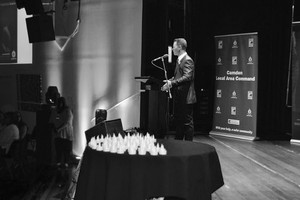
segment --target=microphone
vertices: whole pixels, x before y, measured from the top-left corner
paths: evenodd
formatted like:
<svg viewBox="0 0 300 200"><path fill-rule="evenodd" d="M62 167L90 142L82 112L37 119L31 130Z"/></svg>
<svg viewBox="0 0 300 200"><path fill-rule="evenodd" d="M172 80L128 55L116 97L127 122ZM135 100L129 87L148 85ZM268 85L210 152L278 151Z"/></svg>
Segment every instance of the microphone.
<svg viewBox="0 0 300 200"><path fill-rule="evenodd" d="M168 46L168 63L172 63L172 47L170 46Z"/></svg>
<svg viewBox="0 0 300 200"><path fill-rule="evenodd" d="M156 61L160 59L162 59L168 57L168 54L164 54L164 55L154 59L151 61Z"/></svg>

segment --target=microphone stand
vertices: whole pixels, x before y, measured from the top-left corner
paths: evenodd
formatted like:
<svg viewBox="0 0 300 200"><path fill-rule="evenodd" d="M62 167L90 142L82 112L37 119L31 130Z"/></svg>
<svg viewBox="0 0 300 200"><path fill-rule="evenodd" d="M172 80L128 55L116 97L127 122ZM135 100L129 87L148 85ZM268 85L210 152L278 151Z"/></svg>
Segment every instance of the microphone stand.
<svg viewBox="0 0 300 200"><path fill-rule="evenodd" d="M164 76L165 74L165 80L168 81L167 72L165 65L164 60L165 59L161 58L163 66ZM172 96L169 85L168 84L168 88L169 98L172 99ZM166 83L168 83L167 81Z"/></svg>
<svg viewBox="0 0 300 200"><path fill-rule="evenodd" d="M169 124L170 118L169 107L170 99L172 99L172 95L170 89L170 88L167 81L168 81L167 71L165 65L164 60L162 57L161 60L163 65L163 69L165 77L166 82L168 86L168 92L169 94L167 99L166 112L166 133L164 134L167 134L169 130Z"/></svg>
<svg viewBox="0 0 300 200"><path fill-rule="evenodd" d="M166 124L166 133L168 132L169 120L170 117L168 116L170 115L169 112L169 102L171 98L172 100L172 95L170 89L170 87L168 87L168 92L169 94L167 98L166 113L166 118L165 116L166 120L165 122ZM164 72L166 82L167 80L168 82L167 72L164 61L164 57L161 57L162 65L163 63L163 68L159 66L158 66L155 64L154 63L155 60L152 60L151 63L153 65L159 69L163 70Z"/></svg>

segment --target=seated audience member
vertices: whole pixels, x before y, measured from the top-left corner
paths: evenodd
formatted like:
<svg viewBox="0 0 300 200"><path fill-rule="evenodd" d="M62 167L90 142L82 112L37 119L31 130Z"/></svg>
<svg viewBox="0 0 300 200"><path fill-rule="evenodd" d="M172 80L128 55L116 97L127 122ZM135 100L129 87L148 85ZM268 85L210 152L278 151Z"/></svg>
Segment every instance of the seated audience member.
<svg viewBox="0 0 300 200"><path fill-rule="evenodd" d="M14 141L19 139L19 131L17 125L13 123L13 113L11 112L9 112L4 114L4 125L5 127L1 130L0 135L0 145L2 149L6 149L5 150L6 155L8 153L11 146Z"/></svg>
<svg viewBox="0 0 300 200"><path fill-rule="evenodd" d="M20 140L24 139L26 136L28 132L28 128L27 124L23 121L21 113L18 110L15 114L15 118L16 124L19 130L19 132Z"/></svg>
<svg viewBox="0 0 300 200"><path fill-rule="evenodd" d="M4 114L1 110L0 113L0 133L5 126L4 123Z"/></svg>

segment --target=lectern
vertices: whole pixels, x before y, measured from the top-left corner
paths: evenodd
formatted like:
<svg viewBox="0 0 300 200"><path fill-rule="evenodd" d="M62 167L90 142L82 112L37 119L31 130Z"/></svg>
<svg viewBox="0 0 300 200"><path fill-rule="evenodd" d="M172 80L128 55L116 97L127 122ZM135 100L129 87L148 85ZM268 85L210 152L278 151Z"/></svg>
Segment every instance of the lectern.
<svg viewBox="0 0 300 200"><path fill-rule="evenodd" d="M141 98L141 103L140 126L141 130L143 130L155 135L156 138L163 138L166 134L168 130L168 120L169 116L168 105L168 94L160 90L161 86L165 83L163 81L150 76L142 76L140 77L135 77L135 79L141 83L141 91L142 89Z"/></svg>

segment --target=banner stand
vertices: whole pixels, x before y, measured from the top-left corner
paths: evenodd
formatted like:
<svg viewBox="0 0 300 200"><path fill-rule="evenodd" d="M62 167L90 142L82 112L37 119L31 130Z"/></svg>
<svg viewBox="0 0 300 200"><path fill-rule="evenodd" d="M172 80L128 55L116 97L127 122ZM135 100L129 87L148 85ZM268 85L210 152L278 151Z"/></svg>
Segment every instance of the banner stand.
<svg viewBox="0 0 300 200"><path fill-rule="evenodd" d="M216 57L215 64L215 91L214 106L213 125L210 134L213 135L249 140L258 140L256 128L257 122L257 98L258 94L257 90L258 84L258 37L257 32L253 33L245 33L215 36Z"/></svg>
<svg viewBox="0 0 300 200"><path fill-rule="evenodd" d="M258 137L245 136L241 135L235 135L222 132L212 131L211 130L210 135L217 136L225 137L230 138L239 139L252 141L261 139Z"/></svg>
<svg viewBox="0 0 300 200"><path fill-rule="evenodd" d="M292 125L291 123L292 129L292 140L289 142L296 144L300 144L300 55L300 22L293 22L292 40L291 55L292 60L290 68L291 68L292 91L291 95L292 99Z"/></svg>
<svg viewBox="0 0 300 200"><path fill-rule="evenodd" d="M293 144L300 145L300 140L292 139L291 138L290 143Z"/></svg>

